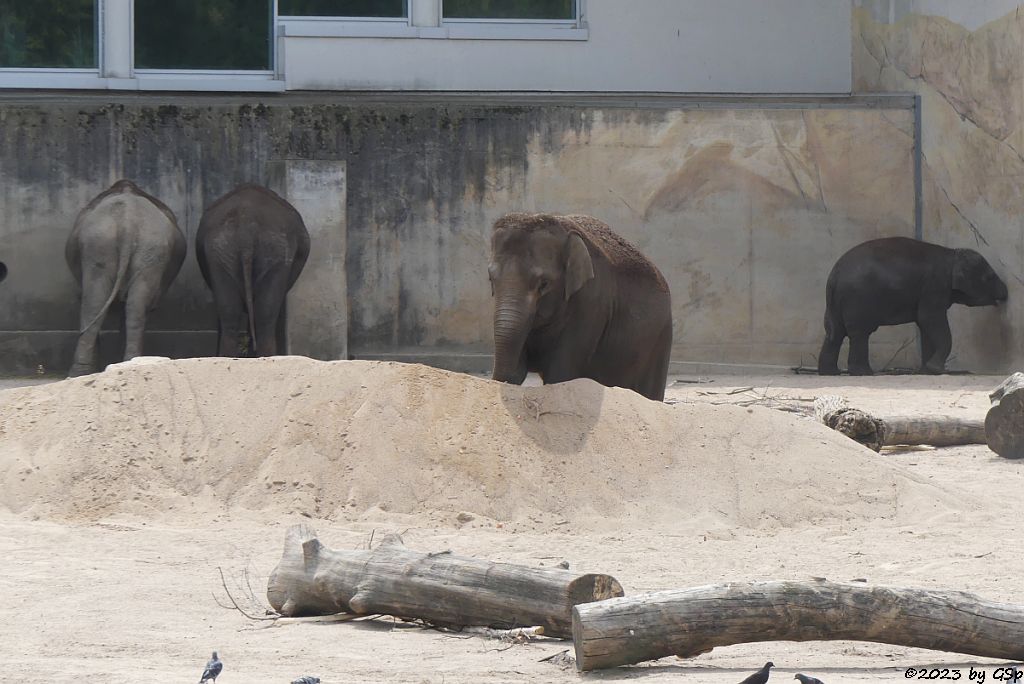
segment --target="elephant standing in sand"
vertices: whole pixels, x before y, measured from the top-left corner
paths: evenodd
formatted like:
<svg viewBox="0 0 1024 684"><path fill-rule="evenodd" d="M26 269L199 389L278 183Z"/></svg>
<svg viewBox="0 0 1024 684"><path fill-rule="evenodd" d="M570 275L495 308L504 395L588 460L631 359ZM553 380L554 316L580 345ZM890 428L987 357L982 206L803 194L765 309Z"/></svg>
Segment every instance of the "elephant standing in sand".
<svg viewBox="0 0 1024 684"><path fill-rule="evenodd" d="M590 378L604 385L628 388L656 401L664 398L673 331L669 287L659 270L636 249L599 220L583 215L509 214L494 224L489 272L494 298L495 380L521 384L530 370L539 373L546 384L579 378Z"/></svg>
<svg viewBox="0 0 1024 684"><path fill-rule="evenodd" d="M981 254L971 249L953 249L909 238L894 237L868 241L854 247L838 259L829 276L826 287L825 338L819 356L819 375L839 375L838 360L841 345L847 336L850 340L848 364L850 375L870 375L868 338L881 326L916 322L921 334L921 373L942 374L953 345L947 312L954 303L973 307L995 305L1007 300L1008 292L1006 285Z"/></svg>
<svg viewBox="0 0 1024 684"><path fill-rule="evenodd" d="M129 180L119 180L93 200L79 213L65 247L66 260L82 291L79 334L69 377L95 372L97 361L96 341L108 310L115 301L124 301L123 327L125 335L124 361L141 355L147 313L155 306L180 271L186 252L186 241L171 210L157 199L144 192Z"/></svg>
<svg viewBox="0 0 1024 684"><path fill-rule="evenodd" d="M218 313L218 355L223 356L239 356L240 328L244 313L248 323L250 356L270 356L287 353L286 295L301 274L310 250L310 237L301 217L291 204L267 188L245 183L219 199L204 212L196 236L196 255L204 279L212 291Z"/></svg>

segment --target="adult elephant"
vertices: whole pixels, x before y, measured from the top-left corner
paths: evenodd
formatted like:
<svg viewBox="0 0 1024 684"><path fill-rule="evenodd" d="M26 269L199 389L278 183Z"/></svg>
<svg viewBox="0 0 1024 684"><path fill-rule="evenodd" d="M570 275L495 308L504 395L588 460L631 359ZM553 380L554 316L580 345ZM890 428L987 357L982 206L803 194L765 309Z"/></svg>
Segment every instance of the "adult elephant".
<svg viewBox="0 0 1024 684"><path fill-rule="evenodd" d="M310 251L310 238L301 216L288 202L267 188L249 183L236 188L210 206L202 216L196 236L196 255L203 278L212 291L218 315L218 355L237 356L240 350L240 330L243 314L248 319L249 355L268 356L287 353L286 295L300 275Z"/></svg>
<svg viewBox="0 0 1024 684"><path fill-rule="evenodd" d="M604 385L629 388L653 400L663 400L672 339L672 323L669 288L661 273L642 254L603 223L589 216L513 213L494 223L489 273L494 301L495 380L521 384L529 371L537 372L547 384L588 377Z"/></svg>
<svg viewBox="0 0 1024 684"><path fill-rule="evenodd" d="M79 333L69 377L95 372L97 359L96 340L109 309L116 300L124 303L123 329L125 334L124 361L141 355L147 314L158 302L179 272L186 253L186 241L171 210L159 200L141 190L129 180L119 180L89 203L78 215L65 246L66 261L82 291Z"/></svg>
<svg viewBox="0 0 1024 684"><path fill-rule="evenodd" d="M973 249L952 249L907 238L897 237L872 240L854 247L838 259L829 276L826 288L825 338L819 357L819 375L838 375L838 354L845 337L850 339L848 366L851 375L870 375L868 338L881 326L915 322L920 330L922 357L921 373L943 373L953 343L946 311L954 304L973 306L995 305L1008 299L1007 287L983 257Z"/></svg>

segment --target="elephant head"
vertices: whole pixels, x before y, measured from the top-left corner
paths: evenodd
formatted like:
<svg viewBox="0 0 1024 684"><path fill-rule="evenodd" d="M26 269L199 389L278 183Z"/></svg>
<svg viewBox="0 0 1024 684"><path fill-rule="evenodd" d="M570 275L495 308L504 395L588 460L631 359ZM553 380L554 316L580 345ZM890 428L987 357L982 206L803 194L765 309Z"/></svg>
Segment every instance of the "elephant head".
<svg viewBox="0 0 1024 684"><path fill-rule="evenodd" d="M560 324L570 298L595 276L589 249L579 233L552 215L510 214L498 220L494 225L489 273L494 304L495 361L492 379L521 385L528 371L526 350L527 340L531 331L544 329L555 330Z"/></svg>
<svg viewBox="0 0 1024 684"><path fill-rule="evenodd" d="M1007 286L991 267L984 257L973 249L954 249L952 272L952 302L969 306L984 306L997 304L1007 300L1008 294Z"/></svg>

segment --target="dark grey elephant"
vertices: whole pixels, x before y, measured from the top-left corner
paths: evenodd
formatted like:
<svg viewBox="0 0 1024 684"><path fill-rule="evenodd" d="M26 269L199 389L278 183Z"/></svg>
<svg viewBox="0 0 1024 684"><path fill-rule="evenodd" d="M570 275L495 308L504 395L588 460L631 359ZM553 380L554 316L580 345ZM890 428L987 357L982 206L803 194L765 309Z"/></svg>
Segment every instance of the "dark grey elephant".
<svg viewBox="0 0 1024 684"><path fill-rule="evenodd" d="M250 356L270 356L287 353L286 295L301 274L310 250L310 238L300 215L287 201L268 189L258 185L243 184L219 199L204 212L196 236L196 255L203 277L213 293L218 315L218 355L235 357L239 354L240 331L244 314L248 324Z"/></svg>
<svg viewBox="0 0 1024 684"><path fill-rule="evenodd" d="M69 376L76 376L94 372L97 363L96 340L109 309L116 300L124 303L123 327L125 334L124 360L141 355L147 314L158 302L179 272L186 253L186 241L171 210L162 202L141 190L131 181L119 180L93 200L79 213L65 246L66 261L82 290L79 335Z"/></svg>
<svg viewBox="0 0 1024 684"><path fill-rule="evenodd" d="M560 216L548 214L509 214L494 224L489 272L494 300L495 380L521 384L529 371L537 372L546 384L587 377L607 386L627 387L653 400L663 400L672 340L672 320L669 287L658 269L635 248L601 222L588 216Z"/></svg>
<svg viewBox="0 0 1024 684"><path fill-rule="evenodd" d="M899 237L873 240L854 247L838 259L829 276L826 289L825 338L819 357L819 375L838 375L838 355L844 338L850 338L848 365L851 375L870 375L868 337L881 326L916 322L921 334L922 373L942 373L953 343L946 311L953 305L982 306L995 305L1008 299L1007 287L980 253L970 249L952 249L912 239Z"/></svg>

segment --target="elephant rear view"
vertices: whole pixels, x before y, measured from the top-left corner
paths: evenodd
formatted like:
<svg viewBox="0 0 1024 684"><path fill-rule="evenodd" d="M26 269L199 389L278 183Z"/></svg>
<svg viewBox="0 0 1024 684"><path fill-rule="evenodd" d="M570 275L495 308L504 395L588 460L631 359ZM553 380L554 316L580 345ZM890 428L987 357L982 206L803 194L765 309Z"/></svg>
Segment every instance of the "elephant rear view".
<svg viewBox="0 0 1024 684"><path fill-rule="evenodd" d="M82 291L79 332L70 377L94 372L96 365L96 340L108 311L115 301L124 301L125 361L141 354L147 312L153 308L179 272L186 252L186 241L178 226L174 215L168 207L127 180L119 180L89 203L78 215L65 247L66 260Z"/></svg>
<svg viewBox="0 0 1024 684"><path fill-rule="evenodd" d="M669 287L659 270L634 247L597 219L583 215L510 214L495 222L489 271L494 299L495 380L521 384L529 371L538 372L546 384L587 377L604 385L628 388L654 400L663 400L672 341L672 320Z"/></svg>
<svg viewBox="0 0 1024 684"><path fill-rule="evenodd" d="M248 322L250 356L270 356L287 353L286 295L302 272L310 250L310 238L301 216L287 201L268 189L258 185L244 184L219 199L204 212L196 236L196 255L203 277L213 294L218 316L218 356L239 356L240 327L244 315Z"/></svg>

